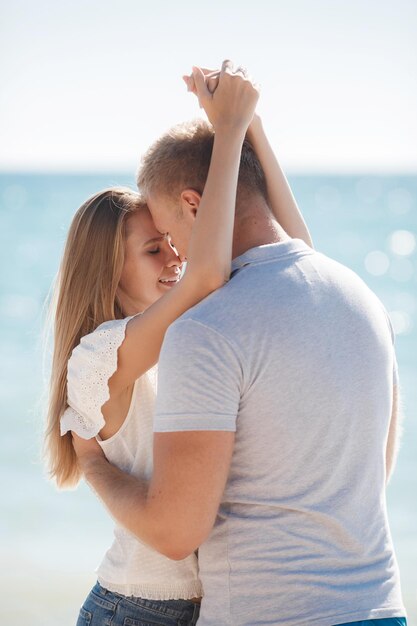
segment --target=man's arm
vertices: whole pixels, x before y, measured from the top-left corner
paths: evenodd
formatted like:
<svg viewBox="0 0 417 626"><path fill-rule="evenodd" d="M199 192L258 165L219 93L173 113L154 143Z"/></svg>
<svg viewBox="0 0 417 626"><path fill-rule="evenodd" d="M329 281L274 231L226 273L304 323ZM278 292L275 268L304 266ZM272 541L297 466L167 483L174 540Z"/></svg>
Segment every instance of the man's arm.
<svg viewBox="0 0 417 626"><path fill-rule="evenodd" d="M116 521L134 534L142 541L171 559L184 559L196 549L208 536L213 526L227 479L234 442L234 432L191 432L156 433L154 439L154 474L149 484L123 472L110 464L91 442L75 439L74 443L82 470L87 481L106 506Z"/></svg>
<svg viewBox="0 0 417 626"><path fill-rule="evenodd" d="M234 347L217 331L193 320L179 320L169 328L163 346L159 365L158 392L154 429L154 471L149 485L112 467L105 459L98 444L75 439L76 450L87 481L103 501L114 518L133 533L141 540L172 559L183 559L194 551L208 536L212 528L227 480L234 444L237 417L243 384L243 367Z"/></svg>
<svg viewBox="0 0 417 626"><path fill-rule="evenodd" d="M389 427L386 449L385 463L386 467L386 483L388 483L392 475L397 459L402 431L402 422L403 416L401 408L399 383L398 366L395 351L395 333L389 316L384 307L384 310L393 346L392 363L392 377L393 385L392 402L391 417Z"/></svg>
<svg viewBox="0 0 417 626"><path fill-rule="evenodd" d="M389 429L386 451L386 482L388 483L392 475L396 463L401 435L401 424L402 418L400 404L398 385L394 383L393 390L393 398L391 419Z"/></svg>

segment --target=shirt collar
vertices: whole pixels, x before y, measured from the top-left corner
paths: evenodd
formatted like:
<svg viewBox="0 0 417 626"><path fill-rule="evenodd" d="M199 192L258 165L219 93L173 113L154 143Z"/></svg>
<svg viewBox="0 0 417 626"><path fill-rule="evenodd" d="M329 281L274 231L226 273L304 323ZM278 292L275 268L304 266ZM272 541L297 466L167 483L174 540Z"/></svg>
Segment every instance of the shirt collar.
<svg viewBox="0 0 417 626"><path fill-rule="evenodd" d="M297 239L289 239L282 242L261 245L250 249L232 260L232 275L234 274L243 267L247 265L280 258L289 254L312 250L304 241Z"/></svg>

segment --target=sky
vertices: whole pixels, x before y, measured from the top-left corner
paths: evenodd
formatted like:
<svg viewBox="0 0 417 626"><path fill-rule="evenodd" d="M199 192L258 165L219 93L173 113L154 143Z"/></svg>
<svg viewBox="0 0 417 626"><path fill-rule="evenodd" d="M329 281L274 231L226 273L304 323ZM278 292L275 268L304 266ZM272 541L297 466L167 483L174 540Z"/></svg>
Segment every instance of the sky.
<svg viewBox="0 0 417 626"><path fill-rule="evenodd" d="M218 67L225 57L247 67L262 87L259 109L269 136L285 168L293 172L388 173L417 173L417 3L413 0L259 0L201 1L137 0L0 0L0 171L136 171L140 156L151 142L174 123L202 115L192 95L187 93L180 77L194 65Z"/></svg>

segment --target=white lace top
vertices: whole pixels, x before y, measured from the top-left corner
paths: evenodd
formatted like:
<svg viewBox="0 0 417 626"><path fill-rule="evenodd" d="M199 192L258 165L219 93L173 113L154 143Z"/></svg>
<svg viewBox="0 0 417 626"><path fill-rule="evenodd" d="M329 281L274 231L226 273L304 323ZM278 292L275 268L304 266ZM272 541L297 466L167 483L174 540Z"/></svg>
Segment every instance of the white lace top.
<svg viewBox="0 0 417 626"><path fill-rule="evenodd" d="M157 367L153 368L136 380L128 413L123 424L116 434L107 440L101 440L98 434L105 422L100 409L109 398L108 380L117 368L117 352L124 339L129 318L105 322L90 334L82 338L80 343L73 351L68 364L68 407L61 419L61 435L71 430L86 439L96 437L107 459L122 470L139 477L150 479L152 468L153 417L156 388ZM181 561L173 561L145 545L125 529L116 525L114 532L114 540L97 570L99 583L110 591L154 600L187 599L203 595L199 579L197 559L194 554Z"/></svg>

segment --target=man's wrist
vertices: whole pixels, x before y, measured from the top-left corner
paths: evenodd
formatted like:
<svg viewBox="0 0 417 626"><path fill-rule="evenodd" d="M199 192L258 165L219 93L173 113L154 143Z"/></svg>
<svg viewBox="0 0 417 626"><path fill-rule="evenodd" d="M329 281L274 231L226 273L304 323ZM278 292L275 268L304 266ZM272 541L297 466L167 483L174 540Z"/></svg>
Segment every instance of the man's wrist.
<svg viewBox="0 0 417 626"><path fill-rule="evenodd" d="M79 467L82 473L87 481L88 482L89 478L101 468L103 467L103 465L108 463L106 459L103 455L91 454L86 454L81 457L78 457L78 461Z"/></svg>

